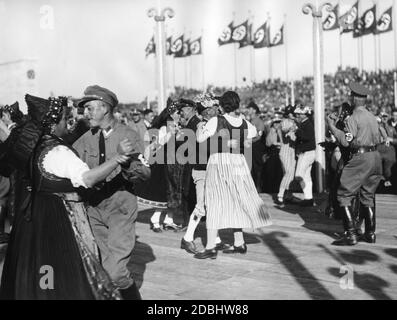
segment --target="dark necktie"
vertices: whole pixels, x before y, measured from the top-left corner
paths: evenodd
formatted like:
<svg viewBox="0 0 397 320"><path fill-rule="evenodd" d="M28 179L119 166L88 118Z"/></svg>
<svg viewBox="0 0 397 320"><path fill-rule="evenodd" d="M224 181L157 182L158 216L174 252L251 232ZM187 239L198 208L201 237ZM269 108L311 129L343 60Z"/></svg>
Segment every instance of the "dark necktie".
<svg viewBox="0 0 397 320"><path fill-rule="evenodd" d="M105 141L103 133L103 130L100 130L99 141L99 165L100 165L106 161L106 156Z"/></svg>

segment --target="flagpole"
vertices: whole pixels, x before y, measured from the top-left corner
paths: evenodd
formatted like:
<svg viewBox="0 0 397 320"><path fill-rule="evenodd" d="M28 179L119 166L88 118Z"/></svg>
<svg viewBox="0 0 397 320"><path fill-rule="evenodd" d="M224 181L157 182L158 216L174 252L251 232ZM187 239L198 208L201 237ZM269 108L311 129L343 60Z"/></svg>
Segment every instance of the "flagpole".
<svg viewBox="0 0 397 320"><path fill-rule="evenodd" d="M204 31L205 30L201 29L201 56L202 74L202 82L203 92L207 91L206 90L205 79L205 67L204 52L203 48L204 38Z"/></svg>
<svg viewBox="0 0 397 320"><path fill-rule="evenodd" d="M165 108L166 104L166 74L165 55L164 22L166 17L171 18L174 16L174 11L168 7L161 9L161 1L159 0L157 2L157 8L152 8L147 11L147 14L149 18L153 17L156 23L156 41L157 39L156 48L156 53L158 69L158 103L157 110L159 113Z"/></svg>
<svg viewBox="0 0 397 320"><path fill-rule="evenodd" d="M285 13L284 17L283 32L283 33L285 48L285 57L286 69L285 67L286 73L286 83L290 82L289 81L289 62L288 47L288 43L287 24L287 16Z"/></svg>
<svg viewBox="0 0 397 320"><path fill-rule="evenodd" d="M378 49L378 65L379 71L382 71L382 56L381 58L382 50L381 45L380 34L377 34L376 37L377 37Z"/></svg>
<svg viewBox="0 0 397 320"><path fill-rule="evenodd" d="M339 27L339 53L340 67L342 71L343 69L343 48L342 37L343 33L342 30L344 30ZM339 19L341 10L340 1L338 1L338 10L337 15L338 23L340 23Z"/></svg>
<svg viewBox="0 0 397 320"><path fill-rule="evenodd" d="M193 88L193 81L192 62L193 56L192 58L191 52L189 56L188 55L189 69L189 84L190 88ZM190 44L192 40L192 32L190 32L190 37L189 41L188 52L190 52Z"/></svg>
<svg viewBox="0 0 397 320"><path fill-rule="evenodd" d="M396 109L397 105L397 0L393 0L392 14L394 38L394 42L395 48L394 47L395 63L394 81L394 106Z"/></svg>
<svg viewBox="0 0 397 320"><path fill-rule="evenodd" d="M394 36L394 43L395 47L394 51L395 59L395 69L397 73L397 0L393 0L392 15L393 24ZM395 107L397 107L397 104L395 104Z"/></svg>
<svg viewBox="0 0 397 320"><path fill-rule="evenodd" d="M167 44L168 40L168 27L169 26L165 25L165 37L164 37L166 45L165 50L165 62L167 66L167 70L171 70L171 65L170 60L168 56ZM168 73L167 74L167 81L168 89L170 90L172 85L172 81L171 76L172 78L172 73L170 72Z"/></svg>
<svg viewBox="0 0 397 320"><path fill-rule="evenodd" d="M360 41L360 49L361 65L361 72L364 71L364 46L363 37L361 36L359 37ZM358 6L360 9L360 0L358 2ZM360 15L359 14L358 19L360 19ZM360 12L360 10L357 11Z"/></svg>
<svg viewBox="0 0 397 320"><path fill-rule="evenodd" d="M271 81L273 77L272 66L272 39L270 35L269 55L268 59L269 67L269 78ZM270 29L270 25L271 19L269 11L267 14L268 18L268 26ZM270 34L270 31L269 32Z"/></svg>
<svg viewBox="0 0 397 320"><path fill-rule="evenodd" d="M234 56L234 87L236 90L237 86L237 47L237 43L233 42ZM233 21L235 21L235 12L233 12ZM233 34L232 35L233 37Z"/></svg>
<svg viewBox="0 0 397 320"><path fill-rule="evenodd" d="M173 54L172 53L173 38L174 36L172 36L171 40L172 40L170 44L170 52L171 52L170 56L172 68L172 75L173 91L174 91L176 86L175 71L175 58ZM174 29L171 29L171 33L174 35Z"/></svg>
<svg viewBox="0 0 397 320"><path fill-rule="evenodd" d="M251 31L249 27L250 23L248 21L248 26L247 33L249 30L250 34L248 35L249 43L250 41L249 45L250 63L251 84L255 83L255 60L254 49L252 43L252 29L254 21L254 15L250 13L252 12L249 9L249 16L251 20Z"/></svg>
<svg viewBox="0 0 397 320"><path fill-rule="evenodd" d="M361 75L363 70L362 64L361 47L361 36L360 36L358 37L357 38L357 42L358 48L357 46L358 60L358 65L360 73ZM357 21L360 19L360 2L361 1L357 0ZM353 24L353 32L354 34L355 27ZM355 22L358 23L360 23L359 22Z"/></svg>
<svg viewBox="0 0 397 320"><path fill-rule="evenodd" d="M375 4L375 18L374 16L375 22L375 31L373 31L374 47L375 55L374 53L375 63L375 72L378 73L379 73L378 59L378 45L376 32L376 28L378 12L378 1L374 0L373 1L374 6Z"/></svg>
<svg viewBox="0 0 397 320"><path fill-rule="evenodd" d="M188 86L188 78L187 61L186 56L183 56L183 52L186 39L186 27L184 27L184 33L183 31L184 36L182 46L182 55L184 59L184 68L185 78L184 85L187 90Z"/></svg>
<svg viewBox="0 0 397 320"><path fill-rule="evenodd" d="M311 14L313 19L313 59L314 63L313 67L314 75L314 109L316 152L316 161L317 191L322 194L325 184L325 152L319 145L319 143L324 141L325 137L325 113L324 90L323 58L323 53L322 12L324 7L327 11L331 11L333 7L330 3L319 5L319 0L315 0L315 5L311 4L305 4L302 9L304 14Z"/></svg>

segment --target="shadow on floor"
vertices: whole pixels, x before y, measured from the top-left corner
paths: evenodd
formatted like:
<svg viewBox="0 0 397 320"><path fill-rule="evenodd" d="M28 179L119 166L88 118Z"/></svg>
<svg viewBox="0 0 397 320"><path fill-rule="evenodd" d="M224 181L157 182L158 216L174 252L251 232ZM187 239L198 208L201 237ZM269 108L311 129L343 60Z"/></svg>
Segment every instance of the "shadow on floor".
<svg viewBox="0 0 397 320"><path fill-rule="evenodd" d="M336 278L341 279L345 276L348 269L346 268L342 269L342 267L346 267L350 265L364 265L368 263L380 261L380 257L372 252L365 250L359 250L355 249L350 252L341 251L339 250L335 252L322 245L317 246L321 248L333 258L337 261L341 268L328 268L328 272ZM354 287L362 290L377 300L388 300L392 299L384 292L384 289L390 286L388 282L374 274L368 273L359 273L354 271L354 267L351 266L353 271L353 279Z"/></svg>
<svg viewBox="0 0 397 320"><path fill-rule="evenodd" d="M397 249L389 248L390 249L385 249L385 253L395 258L397 258Z"/></svg>
<svg viewBox="0 0 397 320"><path fill-rule="evenodd" d="M263 233L257 237L261 239L262 243L269 248L272 252L295 279L302 288L313 299L334 300L335 298L302 263L298 259L296 255L292 253L292 252L285 243L293 241L286 232L271 232L267 234Z"/></svg>
<svg viewBox="0 0 397 320"><path fill-rule="evenodd" d="M381 278L373 274L369 273L362 273L354 272L353 282L354 284L354 288L358 288L365 292L372 297L377 300L392 300L392 298L387 295L384 291L384 289L390 286L388 282ZM342 272L337 268L328 268L329 273L334 276L338 278L342 278L344 276L344 272Z"/></svg>
<svg viewBox="0 0 397 320"><path fill-rule="evenodd" d="M350 252L337 251L337 253L346 263L358 265L363 265L367 263L368 262L375 262L380 261L380 257L376 254L372 252L365 250L353 250Z"/></svg>
<svg viewBox="0 0 397 320"><path fill-rule="evenodd" d="M284 206L280 206L274 205L274 208L285 212L292 215L298 215L304 222L303 227L313 231L322 233L332 238L335 238L335 233L339 233L343 232L342 223L343 222L328 218L325 214L325 209L328 197L324 195L320 195L314 199L316 204L314 207L302 207L297 204L301 199L295 196L288 202ZM272 195L274 202L276 199L276 195Z"/></svg>
<svg viewBox="0 0 397 320"><path fill-rule="evenodd" d="M390 267L391 271L395 273L396 275L397 273L397 265L391 265Z"/></svg>
<svg viewBox="0 0 397 320"><path fill-rule="evenodd" d="M137 240L130 260L128 264L128 268L131 272L135 281L136 281L138 288L141 288L144 281L144 274L146 270L146 266L147 264L156 260L156 258L151 247L147 244L139 241L137 236Z"/></svg>

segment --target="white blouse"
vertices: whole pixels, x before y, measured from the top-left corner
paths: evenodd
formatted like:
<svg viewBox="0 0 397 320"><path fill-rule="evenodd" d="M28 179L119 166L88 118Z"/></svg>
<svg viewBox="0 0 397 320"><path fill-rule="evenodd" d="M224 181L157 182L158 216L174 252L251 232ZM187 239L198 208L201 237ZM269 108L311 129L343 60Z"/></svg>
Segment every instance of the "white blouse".
<svg viewBox="0 0 397 320"><path fill-rule="evenodd" d="M44 157L43 162L43 167L45 171L56 176L61 178L65 178L69 179L74 187L81 187L88 188L83 180L83 174L90 170L87 164L80 159L74 152L65 146L59 145L50 150Z"/></svg>
<svg viewBox="0 0 397 320"><path fill-rule="evenodd" d="M214 135L215 135L218 123L218 117L213 117L203 126L198 128L197 133L197 140L200 144L206 140L210 137ZM248 132L247 139L252 139L256 137L257 135L257 131L256 127L249 122L244 119L240 118L242 117L236 118L229 115L225 114L224 116L227 121L233 126L236 127L240 127L243 123L243 121L246 121L248 129Z"/></svg>

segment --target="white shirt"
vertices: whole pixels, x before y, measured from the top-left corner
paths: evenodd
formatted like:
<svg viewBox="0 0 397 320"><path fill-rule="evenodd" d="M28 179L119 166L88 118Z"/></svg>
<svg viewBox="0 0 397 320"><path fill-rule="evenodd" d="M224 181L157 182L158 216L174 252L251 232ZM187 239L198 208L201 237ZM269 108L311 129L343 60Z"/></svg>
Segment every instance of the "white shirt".
<svg viewBox="0 0 397 320"><path fill-rule="evenodd" d="M215 135L218 123L218 117L213 117L202 127L197 130L197 142L201 143L208 139L210 137L214 135ZM247 139L251 139L256 137L257 135L257 131L256 127L249 122L244 119L240 118L242 117L236 118L229 115L225 114L224 117L232 126L236 127L240 127L243 123L244 120L247 123L248 131Z"/></svg>
<svg viewBox="0 0 397 320"><path fill-rule="evenodd" d="M66 178L70 180L73 186L77 188L81 186L87 188L83 180L83 174L90 170L87 164L85 163L73 153L70 149L63 145L59 145L50 150L45 156L43 160L43 167L45 171L58 177L62 178Z"/></svg>

